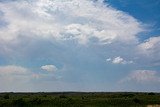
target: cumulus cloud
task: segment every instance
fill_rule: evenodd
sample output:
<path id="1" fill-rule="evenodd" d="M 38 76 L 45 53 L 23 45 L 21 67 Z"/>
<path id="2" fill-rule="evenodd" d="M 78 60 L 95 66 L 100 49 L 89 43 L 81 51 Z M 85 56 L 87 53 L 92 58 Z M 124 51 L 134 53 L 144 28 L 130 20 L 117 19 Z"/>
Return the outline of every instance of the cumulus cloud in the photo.
<path id="1" fill-rule="evenodd" d="M 29 70 L 20 66 L 10 65 L 6 66 L 0 66 L 0 75 L 4 75 L 17 74 L 26 74 L 30 72 Z"/>
<path id="2" fill-rule="evenodd" d="M 49 72 L 55 72 L 59 69 L 54 65 L 43 65 L 45 66 L 41 66 L 41 69 L 46 71 Z"/>
<path id="3" fill-rule="evenodd" d="M 157 37 L 151 37 L 138 45 L 136 48 L 137 53 L 142 63 L 149 64 L 151 66 L 159 66 L 160 64 L 160 36 L 155 36 Z"/>
<path id="4" fill-rule="evenodd" d="M 108 62 L 112 60 L 113 59 L 109 58 L 105 60 Z"/>
<path id="5" fill-rule="evenodd" d="M 125 62 L 125 60 L 124 59 L 120 57 L 117 57 L 113 59 L 112 63 L 115 64 L 122 64 L 120 63 L 124 64 Z"/>
<path id="6" fill-rule="evenodd" d="M 144 54 L 147 55 L 155 54 L 160 55 L 160 36 L 156 36 L 158 37 L 152 37 L 148 39 L 144 42 L 139 44 L 138 47 L 138 48 L 140 51 L 139 52 Z"/>
<path id="7" fill-rule="evenodd" d="M 115 9 L 106 4 L 105 6 L 102 2 L 95 3 L 95 1 L 83 0 L 80 1 L 76 0 L 43 0 L 29 1 L 23 0 L 25 1 L 18 1 L 0 2 L 0 9 L 3 13 L 2 18 L 4 22 L 8 23 L 8 25 L 0 30 L 0 40 L 10 42 L 22 36 L 40 37 L 56 39 L 57 40 L 75 40 L 82 44 L 86 44 L 87 42 L 91 41 L 92 38 L 96 38 L 100 43 L 111 43 L 115 41 L 125 41 L 123 42 L 135 41 L 137 40 L 136 35 L 144 30 L 141 24 L 136 19 L 129 15 L 121 11 Z"/>
<path id="8" fill-rule="evenodd" d="M 1 93 L 3 91 L 33 91 L 34 89 L 35 84 L 38 80 L 40 82 L 49 81 L 55 81 L 61 79 L 61 76 L 58 75 L 48 74 L 41 72 L 34 72 L 30 70 L 27 68 L 21 66 L 11 65 L 7 65 L 3 66 L 0 66 L 0 87 L 1 85 L 0 89 Z M 56 66 L 50 65 L 46 65 L 48 66 L 43 66 L 43 69 L 49 72 L 51 72 L 56 70 L 58 69 L 54 67 Z"/>
<path id="9" fill-rule="evenodd" d="M 137 20 L 133 17 L 126 13 L 113 8 L 109 4 L 90 0 L 80 0 L 82 1 L 76 0 L 20 0 L 22 1 L 16 0 L 12 1 L 8 0 L 7 2 L 0 2 L 0 10 L 2 14 L 1 17 L 1 21 L 8 23 L 4 27 L 0 28 L 0 55 L 4 56 L 10 60 L 12 59 L 16 59 L 16 57 L 20 57 L 21 59 L 35 56 L 34 54 L 35 49 L 40 50 L 40 46 L 42 45 L 44 41 L 48 40 L 48 44 L 44 42 L 44 45 L 48 45 L 41 48 L 43 50 L 53 54 L 53 48 L 57 47 L 51 46 L 57 43 L 64 43 L 63 46 L 58 46 L 63 48 L 68 45 L 66 42 L 75 46 L 72 41 L 77 44 L 83 44 L 85 45 L 90 43 L 99 44 L 109 44 L 122 42 L 122 44 L 127 43 L 137 42 L 138 39 L 136 35 L 144 30 L 142 23 Z M 44 58 L 49 54 L 39 55 Z M 58 52 L 59 51 L 63 53 L 63 49 L 59 48 Z M 111 46 L 112 49 L 118 46 Z M 58 57 L 57 51 L 54 52 Z M 68 54 L 64 56 L 69 56 Z"/>
<path id="10" fill-rule="evenodd" d="M 116 57 L 112 59 L 110 58 L 106 59 L 107 62 L 112 62 L 114 64 L 130 64 L 134 62 L 132 61 L 127 61 L 122 58 L 123 57 L 117 56 L 119 57 Z"/>
<path id="11" fill-rule="evenodd" d="M 54 65 L 45 65 L 43 63 L 54 63 L 55 59 L 59 65 L 66 66 L 66 68 L 73 67 L 72 71 L 71 69 L 66 69 L 71 72 L 64 73 L 66 80 L 71 81 L 72 77 L 78 81 L 82 78 L 85 78 L 83 74 L 82 70 L 90 77 L 90 73 L 99 71 L 98 67 L 103 71 L 107 70 L 104 60 L 107 56 L 112 57 L 105 60 L 108 62 L 114 64 L 129 64 L 137 61 L 140 66 L 138 57 L 142 57 L 135 54 L 134 48 L 136 48 L 138 43 L 138 38 L 136 35 L 140 33 L 145 30 L 142 23 L 130 15 L 124 12 L 118 10 L 112 7 L 108 3 L 104 4 L 101 0 L 97 2 L 97 0 L 7 0 L 0 3 L 0 57 L 7 62 L 12 63 L 22 63 L 27 65 L 44 65 L 40 68 L 36 68 L 38 73 L 23 74 L 26 79 L 23 80 L 29 81 L 31 77 L 40 80 L 40 79 L 57 78 L 59 72 L 53 73 L 59 69 Z M 139 43 L 138 52 L 149 53 L 152 57 L 160 58 L 159 53 L 155 53 L 160 49 L 158 45 L 160 43 L 152 38 L 153 39 L 149 39 L 143 43 Z M 18 75 L 22 75 L 22 72 L 19 74 L 14 74 L 19 76 L 18 77 L 3 73 L 3 75 L 9 75 L 9 78 L 21 78 L 19 82 L 24 79 Z M 1 84 L 9 84 L 4 81 L 8 81 L 6 76 L 1 76 Z M 154 45 L 149 47 L 151 49 L 144 48 L 147 43 Z M 26 68 L 22 69 L 22 66 L 21 71 L 29 70 Z M 113 71 L 113 67 L 111 66 L 109 71 Z M 92 66 L 95 65 L 95 70 Z M 82 84 L 87 82 L 85 80 Z M 158 40 L 158 37 L 154 38 Z M 89 45 L 86 47 L 83 45 Z M 136 58 L 131 61 L 132 58 Z M 142 59 L 146 62 L 146 59 Z M 15 82 L 11 84 L 18 83 L 14 81 Z M 92 67 L 93 70 L 89 69 Z M 142 62 L 142 66 L 144 65 Z M 9 68 L 5 69 L 5 71 Z"/>
<path id="12" fill-rule="evenodd" d="M 35 77 L 31 76 L 34 74 L 28 69 L 20 66 L 11 65 L 7 65 L 5 66 L 0 66 L 0 91 L 4 91 L 2 90 L 9 91 L 15 91 L 20 90 L 18 91 L 23 91 L 27 89 L 29 90 L 32 88 L 29 85 L 29 81 Z"/>
<path id="13" fill-rule="evenodd" d="M 121 83 L 125 82 L 134 81 L 138 83 L 145 83 L 148 82 L 146 83 L 152 82 L 150 83 L 154 82 L 158 82 L 159 84 L 160 80 L 160 76 L 156 75 L 159 74 L 155 71 L 147 70 L 135 70 L 137 71 L 132 71 L 128 76 L 120 81 Z"/>

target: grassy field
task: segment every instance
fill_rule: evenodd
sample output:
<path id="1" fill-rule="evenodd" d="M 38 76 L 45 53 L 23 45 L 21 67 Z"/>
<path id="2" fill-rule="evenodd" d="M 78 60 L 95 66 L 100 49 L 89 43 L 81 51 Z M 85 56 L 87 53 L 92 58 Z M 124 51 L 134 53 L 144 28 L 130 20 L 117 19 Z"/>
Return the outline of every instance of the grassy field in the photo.
<path id="1" fill-rule="evenodd" d="M 100 93 L 96 93 L 69 92 L 57 93 L 59 92 L 55 93 L 0 93 L 0 107 L 147 107 L 147 105 L 153 105 L 160 104 L 160 93 L 121 93 L 123 92 L 115 93 Z"/>

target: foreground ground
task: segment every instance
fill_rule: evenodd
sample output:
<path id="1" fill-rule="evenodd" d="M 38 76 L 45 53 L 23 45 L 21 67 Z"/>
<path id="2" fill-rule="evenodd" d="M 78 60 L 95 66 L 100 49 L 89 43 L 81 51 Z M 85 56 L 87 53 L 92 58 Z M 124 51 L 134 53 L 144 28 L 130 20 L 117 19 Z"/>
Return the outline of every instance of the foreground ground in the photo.
<path id="1" fill-rule="evenodd" d="M 64 92 L 62 93 L 0 93 L 0 107 L 148 107 L 160 107 L 159 105 L 160 103 L 160 93 L 120 93 L 122 92 L 116 93 L 92 93 L 72 92 Z M 150 106 L 153 105 L 155 106 Z"/>

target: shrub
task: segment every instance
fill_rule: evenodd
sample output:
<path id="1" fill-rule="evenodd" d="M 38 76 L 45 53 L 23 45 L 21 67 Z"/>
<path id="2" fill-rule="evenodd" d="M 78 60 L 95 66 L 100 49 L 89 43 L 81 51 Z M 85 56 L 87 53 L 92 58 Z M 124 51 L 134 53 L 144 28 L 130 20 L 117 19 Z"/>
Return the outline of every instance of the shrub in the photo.
<path id="1" fill-rule="evenodd" d="M 12 102 L 15 104 L 13 105 L 17 105 L 18 107 L 22 107 L 26 105 L 27 103 L 21 98 L 18 99 Z"/>
<path id="2" fill-rule="evenodd" d="M 59 98 L 68 98 L 64 95 L 60 95 Z"/>
<path id="3" fill-rule="evenodd" d="M 84 100 L 86 98 L 82 96 L 82 100 Z"/>
<path id="4" fill-rule="evenodd" d="M 133 101 L 136 103 L 140 104 L 140 100 L 138 98 L 134 98 Z"/>
<path id="5" fill-rule="evenodd" d="M 151 92 L 152 93 L 148 93 L 148 95 L 155 95 L 155 93 Z"/>
<path id="6" fill-rule="evenodd" d="M 34 104 L 42 104 L 42 100 L 40 98 L 36 98 L 32 100 L 31 103 Z"/>
<path id="7" fill-rule="evenodd" d="M 43 97 L 47 97 L 47 95 L 43 95 Z"/>
<path id="8" fill-rule="evenodd" d="M 5 99 L 9 99 L 9 94 L 5 94 L 3 98 Z"/>

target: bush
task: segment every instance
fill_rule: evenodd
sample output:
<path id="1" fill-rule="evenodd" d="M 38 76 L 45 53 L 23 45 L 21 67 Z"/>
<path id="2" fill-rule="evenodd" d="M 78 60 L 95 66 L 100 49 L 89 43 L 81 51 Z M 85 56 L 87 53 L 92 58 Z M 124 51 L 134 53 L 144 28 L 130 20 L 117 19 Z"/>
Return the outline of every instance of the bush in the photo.
<path id="1" fill-rule="evenodd" d="M 68 98 L 64 95 L 60 95 L 59 98 Z"/>
<path id="2" fill-rule="evenodd" d="M 134 98 L 133 101 L 136 103 L 140 104 L 140 100 L 138 98 Z"/>
<path id="3" fill-rule="evenodd" d="M 86 98 L 82 96 L 82 98 L 80 99 L 84 100 Z"/>
<path id="4" fill-rule="evenodd" d="M 132 94 L 123 94 L 120 96 L 127 98 L 132 98 L 136 95 Z"/>
<path id="5" fill-rule="evenodd" d="M 5 99 L 9 99 L 9 94 L 5 94 L 3 98 Z"/>
<path id="6" fill-rule="evenodd" d="M 155 93 L 151 92 L 152 93 L 148 93 L 148 95 L 155 95 Z"/>
<path id="7" fill-rule="evenodd" d="M 36 98 L 32 100 L 31 103 L 34 104 L 42 104 L 42 100 L 40 98 Z"/>
<path id="8" fill-rule="evenodd" d="M 14 101 L 13 100 L 14 105 L 17 105 L 18 107 L 22 107 L 26 105 L 27 103 L 21 98 L 19 99 L 18 99 Z"/>

